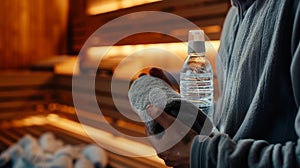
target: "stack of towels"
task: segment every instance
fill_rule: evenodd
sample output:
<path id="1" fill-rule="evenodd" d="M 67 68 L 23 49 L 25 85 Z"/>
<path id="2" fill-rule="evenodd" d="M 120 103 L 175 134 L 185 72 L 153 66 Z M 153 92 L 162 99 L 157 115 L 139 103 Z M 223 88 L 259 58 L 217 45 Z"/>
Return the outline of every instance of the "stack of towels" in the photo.
<path id="1" fill-rule="evenodd" d="M 11 146 L 0 155 L 0 167 L 27 168 L 92 168 L 103 168 L 107 166 L 108 160 L 106 152 L 101 148 L 95 145 L 91 144 L 84 146 L 83 145 L 77 146 L 66 145 L 60 140 L 55 137 L 53 133 L 48 132 L 41 135 L 39 139 L 37 139 L 30 135 L 26 135 L 20 139 L 17 143 Z"/>

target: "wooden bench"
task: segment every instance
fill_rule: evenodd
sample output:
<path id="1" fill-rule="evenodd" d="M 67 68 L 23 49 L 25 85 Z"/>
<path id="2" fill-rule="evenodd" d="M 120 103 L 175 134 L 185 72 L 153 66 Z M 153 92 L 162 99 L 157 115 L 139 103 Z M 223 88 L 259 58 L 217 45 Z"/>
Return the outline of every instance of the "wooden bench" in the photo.
<path id="1" fill-rule="evenodd" d="M 89 95 L 91 88 L 79 83 L 72 85 L 72 76 L 60 75 L 56 75 L 46 72 L 8 72 L 4 73 L 0 73 L 0 129 L 1 133 L 0 138 L 0 153 L 14 143 L 25 134 L 31 134 L 36 137 L 40 136 L 44 132 L 50 131 L 67 143 L 74 144 L 85 144 L 94 142 L 82 129 L 80 134 L 76 132 L 80 125 L 78 117 L 84 118 L 88 127 L 100 128 L 108 123 L 122 133 L 133 136 L 145 136 L 143 123 L 134 121 L 121 114 L 115 106 L 111 96 L 110 83 L 112 79 L 100 77 L 94 79 L 96 84 L 95 91 L 98 104 L 104 116 L 105 121 L 99 120 L 95 108 L 79 109 L 74 108 L 72 93 L 72 86 L 78 92 L 82 101 L 88 104 L 96 98 L 91 95 Z M 109 159 L 109 166 L 114 167 L 164 167 L 163 161 L 153 161 L 153 158 L 143 157 L 131 157 L 125 156 L 108 151 Z M 128 115 L 135 115 L 130 108 L 125 93 L 121 93 L 118 98 L 122 99 L 124 107 L 127 111 Z M 58 122 L 68 121 L 76 123 L 77 127 L 74 126 L 74 130 L 67 128 L 62 128 Z M 55 120 L 52 116 L 57 116 L 61 120 Z M 86 77 L 86 80 L 93 80 L 92 77 Z M 80 113 L 76 113 L 76 110 L 80 110 Z M 118 137 L 118 135 L 113 136 Z"/>

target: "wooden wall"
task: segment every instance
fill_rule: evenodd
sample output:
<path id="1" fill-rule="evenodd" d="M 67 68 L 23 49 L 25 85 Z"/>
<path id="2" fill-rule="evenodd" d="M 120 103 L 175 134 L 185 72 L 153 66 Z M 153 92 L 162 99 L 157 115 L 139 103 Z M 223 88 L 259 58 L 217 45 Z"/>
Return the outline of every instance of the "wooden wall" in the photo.
<path id="1" fill-rule="evenodd" d="M 176 14 L 188 19 L 202 28 L 216 25 L 222 27 L 223 22 L 229 6 L 229 0 L 165 0 L 149 4 L 120 10 L 103 14 L 95 15 L 88 15 L 86 11 L 86 0 L 53 0 L 49 1 L 43 0 L 2 0 L 0 4 L 0 70 L 11 69 L 23 69 L 27 68 L 34 62 L 45 59 L 58 54 L 77 54 L 88 37 L 98 28 L 113 19 L 133 12 L 142 11 L 162 11 Z M 141 35 L 128 37 L 120 42 L 119 45 L 130 44 L 169 42 L 174 42 L 176 39 L 161 35 L 150 33 L 151 38 L 146 38 L 149 34 L 139 34 Z M 220 30 L 208 33 L 209 39 L 219 39 L 220 35 Z M 105 36 L 106 40 L 119 31 L 115 31 Z M 125 26 L 129 27 L 125 24 L 120 26 L 120 30 Z M 146 42 L 140 39 L 151 39 Z M 179 31 L 174 29 L 170 29 L 170 31 Z M 172 28 L 172 24 L 168 27 Z"/>
<path id="2" fill-rule="evenodd" d="M 13 69 L 21 69 L 28 68 L 29 65 L 37 61 L 59 54 L 63 54 L 67 53 L 66 31 L 67 27 L 68 9 L 68 0 L 1 0 L 0 7 L 0 70 Z"/>
<path id="3" fill-rule="evenodd" d="M 140 11 L 160 11 L 172 13 L 185 18 L 192 22 L 201 28 L 209 28 L 214 31 L 206 31 L 207 34 L 210 39 L 215 40 L 220 38 L 220 34 L 225 17 L 230 5 L 230 0 L 165 0 L 161 1 L 120 10 L 96 15 L 91 15 L 87 14 L 86 4 L 86 0 L 73 0 L 70 4 L 70 23 L 71 27 L 69 30 L 72 35 L 70 37 L 70 50 L 76 53 L 79 52 L 84 43 L 93 32 L 103 25 L 114 19 L 127 14 Z M 118 45 L 151 43 L 172 42 L 176 42 L 176 39 L 164 35 L 144 33 L 137 35 L 131 36 L 120 41 Z M 118 33 L 130 29 L 135 29 L 139 27 L 138 25 L 130 25 L 125 22 L 116 27 L 112 27 L 110 32 L 101 36 L 99 44 L 109 43 L 109 39 L 113 39 Z M 162 25 L 167 28 L 171 32 L 181 32 L 183 37 L 187 37 L 187 31 L 190 30 L 184 26 L 186 25 L 178 25 L 173 22 L 164 21 L 164 23 L 156 23 L 162 18 L 154 18 L 149 20 L 149 24 Z"/>

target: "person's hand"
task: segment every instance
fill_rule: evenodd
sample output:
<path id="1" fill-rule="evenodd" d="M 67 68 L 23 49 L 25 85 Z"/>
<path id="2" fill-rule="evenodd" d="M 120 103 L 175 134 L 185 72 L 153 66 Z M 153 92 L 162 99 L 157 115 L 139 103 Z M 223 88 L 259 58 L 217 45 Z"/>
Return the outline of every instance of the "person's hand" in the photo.
<path id="1" fill-rule="evenodd" d="M 175 91 L 179 92 L 179 86 L 177 82 L 176 82 L 177 80 L 170 74 L 167 73 L 169 72 L 164 72 L 164 71 L 158 68 L 151 68 L 149 71 L 149 75 L 151 75 L 151 76 L 159 78 L 163 80 L 171 86 Z M 166 75 L 167 74 L 169 75 Z"/>
<path id="2" fill-rule="evenodd" d="M 149 138 L 150 143 L 151 143 L 157 152 L 159 157 L 162 158 L 167 166 L 180 167 L 189 167 L 190 157 L 190 150 L 193 138 L 198 134 L 195 131 L 189 128 L 178 120 L 176 120 L 176 124 L 174 124 L 175 118 L 171 116 L 166 113 L 161 109 L 153 105 L 148 105 L 146 109 L 147 113 L 158 123 L 163 127 L 165 131 L 162 137 L 155 137 Z M 169 149 L 162 151 L 163 148 L 174 142 L 174 146 Z M 147 134 L 149 135 L 147 128 L 146 130 Z M 179 140 L 179 142 L 176 141 Z"/>

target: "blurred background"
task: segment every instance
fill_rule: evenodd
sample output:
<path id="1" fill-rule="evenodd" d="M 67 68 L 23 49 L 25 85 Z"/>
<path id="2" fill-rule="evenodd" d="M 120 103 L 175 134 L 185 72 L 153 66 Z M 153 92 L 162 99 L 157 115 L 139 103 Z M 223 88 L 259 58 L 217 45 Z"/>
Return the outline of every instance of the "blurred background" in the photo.
<path id="1" fill-rule="evenodd" d="M 98 143 L 104 144 L 117 151 L 130 152 L 138 155 L 146 151 L 154 152 L 152 148 L 147 142 L 137 142 L 124 138 L 121 134 L 109 132 L 104 124 L 108 123 L 122 133 L 138 137 L 145 136 L 143 123 L 132 120 L 130 116 L 136 117 L 132 111 L 127 99 L 127 91 L 121 92 L 118 98 L 122 107 L 116 107 L 111 94 L 111 81 L 113 76 L 121 82 L 134 80 L 140 72 L 147 73 L 149 63 L 166 68 L 175 74 L 180 71 L 181 63 L 173 60 L 174 53 L 182 62 L 187 55 L 187 47 L 182 41 L 187 41 L 188 31 L 192 28 L 180 22 L 161 17 L 147 20 L 148 25 L 157 25 L 166 34 L 147 32 L 130 35 L 116 42 L 113 40 L 130 30 L 140 30 L 139 23 L 133 24 L 126 22 L 109 25 L 105 34 L 97 34 L 90 40 L 95 41 L 95 45 L 82 48 L 90 36 L 99 28 L 117 18 L 134 12 L 149 11 L 159 11 L 174 14 L 186 19 L 205 31 L 207 38 L 207 55 L 212 64 L 215 72 L 215 59 L 219 45 L 223 22 L 230 5 L 230 0 L 74 0 L 2 0 L 0 7 L 0 130 L 0 152 L 4 152 L 27 133 L 38 139 L 45 132 L 52 132 L 66 143 L 73 145 L 95 143 L 95 139 L 100 139 Z M 77 76 L 91 73 L 90 71 L 94 66 L 98 66 L 95 81 L 95 91 L 98 104 L 104 116 L 97 118 L 96 109 L 91 108 L 75 109 L 72 96 L 72 88 L 76 87 L 78 92 L 83 96 L 83 102 L 89 104 L 93 97 L 89 94 L 87 86 L 81 83 L 72 85 L 72 75 Z M 108 158 L 107 167 L 164 167 L 163 161 L 155 156 L 132 158 L 107 150 Z M 95 137 L 92 138 L 86 134 L 79 122 L 78 117 L 84 118 L 84 124 L 94 131 Z M 156 53 L 146 52 L 150 48 L 157 48 Z M 126 58 L 127 62 L 122 67 L 118 67 Z M 138 69 L 135 74 L 129 73 L 131 69 Z M 105 55 L 99 64 L 98 60 L 101 55 Z M 87 80 L 92 80 L 94 76 L 86 76 Z M 125 112 L 126 116 L 120 113 L 120 109 Z M 132 17 L 133 21 L 139 19 Z M 109 46 L 109 51 L 105 52 Z"/>

